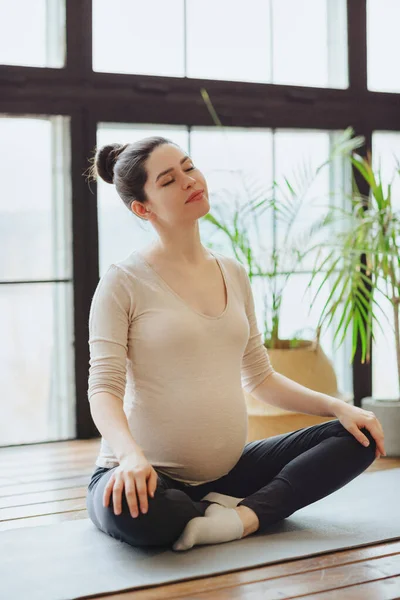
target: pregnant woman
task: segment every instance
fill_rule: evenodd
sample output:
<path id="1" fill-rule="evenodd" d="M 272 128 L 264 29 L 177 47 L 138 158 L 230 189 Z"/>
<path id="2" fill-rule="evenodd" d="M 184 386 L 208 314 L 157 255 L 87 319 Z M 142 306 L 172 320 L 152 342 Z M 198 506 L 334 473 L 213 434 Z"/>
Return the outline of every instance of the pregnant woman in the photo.
<path id="1" fill-rule="evenodd" d="M 196 545 L 222 543 L 267 530 L 269 526 L 342 487 L 367 469 L 380 454 L 385 454 L 383 430 L 375 414 L 311 390 L 274 371 L 257 325 L 252 292 L 247 272 L 238 260 L 204 248 L 200 240 L 198 220 L 210 210 L 206 179 L 190 158 L 170 139 L 153 136 L 125 145 L 113 144 L 97 149 L 91 173 L 116 186 L 117 192 L 134 217 L 149 221 L 158 235 L 156 242 L 141 251 L 134 251 L 119 263 L 111 264 L 99 282 L 92 300 L 89 319 L 90 360 L 88 394 L 92 417 L 102 437 L 100 449 L 88 488 L 87 507 L 90 519 L 104 533 L 135 546 L 168 546 L 177 551 L 187 550 Z M 247 414 L 243 388 L 259 399 L 289 410 L 334 417 L 331 421 L 247 443 Z"/>

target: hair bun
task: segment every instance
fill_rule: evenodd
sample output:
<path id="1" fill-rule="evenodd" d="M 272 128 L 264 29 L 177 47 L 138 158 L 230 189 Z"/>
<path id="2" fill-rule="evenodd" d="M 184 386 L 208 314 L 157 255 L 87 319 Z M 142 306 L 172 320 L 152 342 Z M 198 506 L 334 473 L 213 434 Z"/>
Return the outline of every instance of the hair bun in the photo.
<path id="1" fill-rule="evenodd" d="M 126 148 L 127 144 L 124 145 L 116 143 L 111 144 L 107 144 L 97 151 L 95 162 L 98 175 L 104 180 L 108 183 L 114 183 L 114 167 L 117 159 L 121 152 Z"/>

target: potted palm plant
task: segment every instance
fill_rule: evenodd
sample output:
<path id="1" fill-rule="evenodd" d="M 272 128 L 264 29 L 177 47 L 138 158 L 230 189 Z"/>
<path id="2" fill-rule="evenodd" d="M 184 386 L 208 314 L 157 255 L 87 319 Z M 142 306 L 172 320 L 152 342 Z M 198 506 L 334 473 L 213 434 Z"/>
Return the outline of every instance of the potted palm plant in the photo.
<path id="1" fill-rule="evenodd" d="M 281 306 L 283 293 L 291 277 L 300 266 L 310 251 L 316 246 L 310 246 L 319 230 L 325 227 L 326 215 L 314 221 L 297 236 L 292 234 L 293 227 L 300 217 L 307 193 L 320 171 L 338 157 L 347 158 L 355 148 L 361 147 L 365 139 L 359 137 L 353 138 L 353 129 L 348 128 L 339 138 L 327 159 L 315 169 L 304 163 L 296 182 L 291 183 L 284 176 L 282 185 L 275 180 L 269 190 L 251 190 L 250 195 L 251 199 L 246 202 L 232 202 L 231 191 L 229 201 L 225 206 L 222 200 L 215 203 L 215 209 L 202 218 L 229 239 L 234 255 L 246 268 L 250 281 L 258 277 L 270 289 L 263 295 L 264 305 L 263 323 L 264 327 L 263 338 L 274 368 L 279 372 L 309 388 L 343 399 L 348 399 L 338 391 L 336 375 L 332 363 L 325 354 L 320 344 L 320 327 L 314 332 L 315 336 L 312 340 L 302 338 L 304 329 L 300 330 L 290 339 L 281 339 L 279 332 Z M 283 250 L 269 249 L 263 245 L 259 225 L 266 211 L 274 212 L 281 226 L 281 231 L 285 230 Z M 248 409 L 260 409 L 259 402 L 249 394 L 245 393 Z M 249 231 L 255 230 L 256 242 L 251 241 Z M 216 244 L 208 243 L 213 249 Z M 277 412 L 284 412 L 271 406 Z"/>
<path id="2" fill-rule="evenodd" d="M 332 240 L 328 234 L 318 250 L 309 286 L 318 272 L 324 269 L 326 275 L 312 301 L 312 306 L 321 290 L 329 281 L 332 289 L 320 315 L 318 327 L 328 326 L 337 312 L 340 318 L 334 337 L 335 342 L 342 333 L 338 346 L 342 344 L 350 325 L 352 329 L 352 361 L 356 350 L 358 335 L 361 341 L 361 362 L 370 362 L 371 342 L 374 338 L 373 324 L 382 328 L 377 314 L 387 320 L 383 305 L 390 301 L 394 326 L 390 326 L 393 332 L 397 362 L 398 397 L 394 400 L 368 397 L 361 400 L 362 408 L 373 411 L 381 423 L 385 434 L 385 448 L 388 456 L 400 457 L 400 337 L 399 314 L 400 292 L 400 211 L 394 209 L 392 198 L 393 180 L 400 175 L 399 162 L 391 181 L 385 190 L 382 184 L 381 168 L 373 170 L 371 154 L 367 153 L 367 158 L 355 154 L 350 160 L 370 188 L 370 197 L 361 194 L 354 178 L 349 208 L 329 207 L 326 224 L 343 220 Z M 363 254 L 366 260 L 360 260 Z"/>

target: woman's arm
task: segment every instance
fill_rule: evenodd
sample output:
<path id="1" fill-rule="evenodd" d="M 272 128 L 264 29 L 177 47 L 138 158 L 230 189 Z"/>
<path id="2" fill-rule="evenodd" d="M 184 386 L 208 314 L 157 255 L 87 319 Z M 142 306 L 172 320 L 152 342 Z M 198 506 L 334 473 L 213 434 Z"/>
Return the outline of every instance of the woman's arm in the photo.
<path id="1" fill-rule="evenodd" d="M 89 318 L 89 327 L 90 363 L 88 386 L 88 398 L 93 419 L 99 431 L 110 445 L 116 457 L 120 462 L 125 455 L 134 452 L 143 453 L 132 437 L 123 407 L 126 384 L 126 368 L 128 345 L 128 333 L 133 311 L 131 291 L 132 283 L 121 269 L 112 264 L 99 282 L 92 300 Z"/>
<path id="2" fill-rule="evenodd" d="M 314 391 L 294 381 L 279 373 L 275 372 L 269 376 L 250 393 L 259 400 L 286 410 L 308 414 L 324 416 L 335 416 L 337 410 L 344 402 L 331 396 Z"/>
<path id="3" fill-rule="evenodd" d="M 137 453 L 143 454 L 143 450 L 140 447 L 134 440 L 130 432 L 127 420 L 121 400 L 117 397 L 107 392 L 100 392 L 95 394 L 91 397 L 90 404 L 91 414 L 97 428 L 110 445 L 119 462 L 128 454 Z"/>

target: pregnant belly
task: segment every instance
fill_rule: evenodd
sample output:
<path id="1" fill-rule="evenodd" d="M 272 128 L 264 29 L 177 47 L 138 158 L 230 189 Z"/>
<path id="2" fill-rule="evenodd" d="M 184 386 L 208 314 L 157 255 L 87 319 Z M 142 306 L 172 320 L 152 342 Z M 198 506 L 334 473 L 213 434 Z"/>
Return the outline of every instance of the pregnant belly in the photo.
<path id="1" fill-rule="evenodd" d="M 234 432 L 224 430 L 217 435 L 205 432 L 200 436 L 189 435 L 183 439 L 175 439 L 172 443 L 159 445 L 156 449 L 154 446 L 145 453 L 153 466 L 164 470 L 170 477 L 192 482 L 207 481 L 212 481 L 225 475 L 233 468 L 240 458 L 247 439 L 247 422 L 237 427 Z"/>

